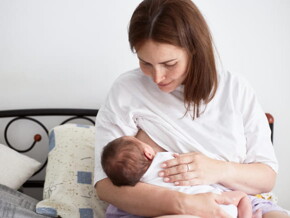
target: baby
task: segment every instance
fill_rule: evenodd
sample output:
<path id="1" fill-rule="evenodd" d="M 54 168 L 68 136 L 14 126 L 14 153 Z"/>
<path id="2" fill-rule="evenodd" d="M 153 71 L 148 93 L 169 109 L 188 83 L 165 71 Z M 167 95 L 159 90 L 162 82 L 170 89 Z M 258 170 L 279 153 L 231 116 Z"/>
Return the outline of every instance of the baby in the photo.
<path id="1" fill-rule="evenodd" d="M 161 163 L 169 159 L 174 158 L 172 152 L 155 152 L 152 147 L 136 138 L 129 136 L 123 136 L 112 141 L 105 146 L 102 155 L 101 163 L 105 173 L 115 186 L 135 186 L 139 181 L 155 185 L 166 187 L 189 194 L 193 194 L 211 192 L 228 196 L 233 200 L 232 205 L 220 205 L 227 213 L 234 217 L 252 218 L 252 207 L 249 198 L 245 193 L 238 191 L 224 191 L 223 187 L 219 185 L 207 185 L 185 186 L 176 186 L 171 183 L 167 183 L 163 182 L 162 178 L 158 176 L 158 173 L 161 169 Z M 255 217 L 260 217 L 257 213 Z"/>

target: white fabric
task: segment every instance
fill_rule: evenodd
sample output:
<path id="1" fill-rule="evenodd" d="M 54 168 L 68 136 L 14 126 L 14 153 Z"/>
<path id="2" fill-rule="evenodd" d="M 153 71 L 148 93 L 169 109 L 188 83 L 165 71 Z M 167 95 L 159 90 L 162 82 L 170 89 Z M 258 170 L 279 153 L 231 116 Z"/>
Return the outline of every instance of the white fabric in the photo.
<path id="1" fill-rule="evenodd" d="M 150 184 L 164 187 L 181 192 L 189 194 L 193 194 L 204 193 L 210 192 L 218 194 L 222 193 L 225 190 L 229 190 L 224 187 L 220 185 L 207 185 L 185 186 L 176 186 L 172 183 L 167 183 L 163 182 L 163 178 L 158 176 L 158 174 L 162 169 L 160 164 L 167 160 L 173 159 L 173 152 L 158 152 L 155 156 L 150 166 L 143 176 L 140 181 L 146 183 Z M 234 205 L 220 205 L 223 209 L 226 212 L 232 217 L 237 217 L 238 211 L 237 212 L 237 207 Z"/>
<path id="2" fill-rule="evenodd" d="M 13 189 L 19 189 L 21 185 L 22 185 L 41 167 L 41 163 L 40 163 L 34 159 L 33 159 L 14 150 L 5 145 L 0 144 L 0 184 L 6 185 L 7 186 Z"/>
<path id="3" fill-rule="evenodd" d="M 183 98 L 183 86 L 178 87 L 175 91 L 168 93 L 160 91 L 157 85 L 148 77 L 143 74 L 139 69 L 137 69 L 123 74 L 117 79 L 112 87 L 105 103 L 100 109 L 96 121 L 96 147 L 95 182 L 107 177 L 102 169 L 100 162 L 100 157 L 103 147 L 110 141 L 118 137 L 125 135 L 135 135 L 139 128 L 143 129 L 158 145 L 168 151 L 182 153 L 195 151 L 199 151 L 210 157 L 221 160 L 243 163 L 261 162 L 270 166 L 277 172 L 278 165 L 270 138 L 270 129 L 264 112 L 261 108 L 252 89 L 247 82 L 238 76 L 225 71 L 219 72 L 218 77 L 219 82 L 217 91 L 215 96 L 212 100 L 206 107 L 203 114 L 198 118 L 194 120 L 190 117 L 190 112 L 185 115 L 185 108 Z"/>

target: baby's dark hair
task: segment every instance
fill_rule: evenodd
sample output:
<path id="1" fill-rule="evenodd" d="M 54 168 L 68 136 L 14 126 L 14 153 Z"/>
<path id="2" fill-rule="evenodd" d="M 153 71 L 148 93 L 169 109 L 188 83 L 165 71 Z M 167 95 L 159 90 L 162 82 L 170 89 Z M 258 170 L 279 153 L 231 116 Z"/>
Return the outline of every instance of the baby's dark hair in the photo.
<path id="1" fill-rule="evenodd" d="M 131 186 L 135 186 L 140 180 L 152 162 L 144 156 L 143 152 L 138 144 L 140 142 L 136 138 L 128 136 L 124 136 L 114 140 L 110 142 L 104 147 L 101 158 L 101 163 L 104 171 L 115 186 L 124 186 L 128 185 Z"/>

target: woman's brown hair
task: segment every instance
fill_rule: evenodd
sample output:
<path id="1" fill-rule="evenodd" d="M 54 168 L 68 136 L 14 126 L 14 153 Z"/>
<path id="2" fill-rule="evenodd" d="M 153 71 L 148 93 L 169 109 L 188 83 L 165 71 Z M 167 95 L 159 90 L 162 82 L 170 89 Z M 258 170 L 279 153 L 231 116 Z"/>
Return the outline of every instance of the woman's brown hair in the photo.
<path id="1" fill-rule="evenodd" d="M 200 116 L 200 106 L 211 101 L 215 94 L 217 87 L 217 72 L 215 62 L 212 38 L 207 23 L 199 10 L 191 0 L 143 0 L 135 10 L 131 18 L 129 29 L 129 42 L 132 51 L 136 51 L 141 44 L 150 39 L 160 43 L 165 43 L 181 47 L 186 49 L 189 56 L 189 60 L 187 76 L 184 82 L 184 102 L 186 106 L 186 112 L 192 111 L 192 115 L 193 119 Z"/>

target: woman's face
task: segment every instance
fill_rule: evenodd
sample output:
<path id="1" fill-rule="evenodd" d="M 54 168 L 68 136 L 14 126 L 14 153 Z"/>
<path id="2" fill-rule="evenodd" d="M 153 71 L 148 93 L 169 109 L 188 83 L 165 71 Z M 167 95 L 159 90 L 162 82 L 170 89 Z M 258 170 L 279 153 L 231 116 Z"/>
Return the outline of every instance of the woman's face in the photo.
<path id="1" fill-rule="evenodd" d="M 170 44 L 160 43 L 151 40 L 147 40 L 136 50 L 139 60 L 140 68 L 146 75 L 151 77 L 154 82 L 158 85 L 159 89 L 165 92 L 169 93 L 173 91 L 180 85 L 183 83 L 187 75 L 188 55 L 185 49 Z"/>

